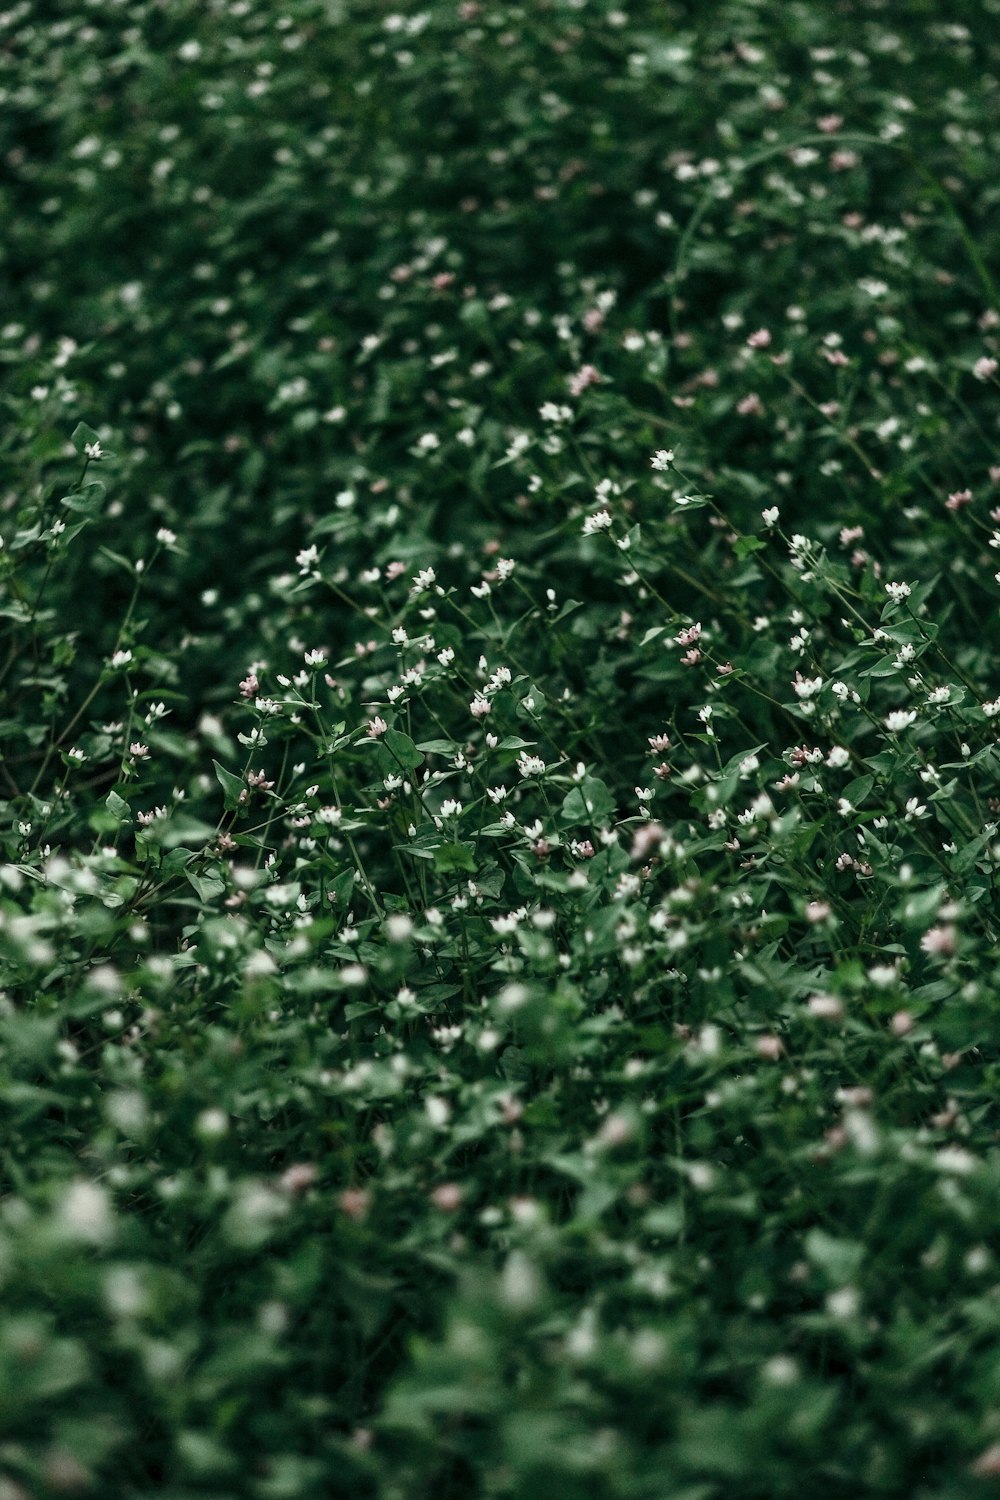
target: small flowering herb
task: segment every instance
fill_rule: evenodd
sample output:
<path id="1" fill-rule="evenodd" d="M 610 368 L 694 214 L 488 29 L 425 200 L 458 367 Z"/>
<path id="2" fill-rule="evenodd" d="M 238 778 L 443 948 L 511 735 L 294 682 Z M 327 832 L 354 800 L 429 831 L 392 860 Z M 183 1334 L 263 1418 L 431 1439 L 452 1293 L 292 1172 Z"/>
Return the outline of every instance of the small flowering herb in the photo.
<path id="1" fill-rule="evenodd" d="M 0 454 L 0 1093 L 4 1146 L 0 1174 L 0 1500 L 64 1496 L 496 1500 L 767 1500 L 805 1495 L 978 1500 L 1000 1477 L 993 1327 L 997 1309 L 1000 786 L 1000 317 L 995 219 L 997 53 L 994 5 L 707 6 L 435 0 L 414 8 L 315 1 L 38 5 L 15 0 L 1 16 L 4 428 Z"/>

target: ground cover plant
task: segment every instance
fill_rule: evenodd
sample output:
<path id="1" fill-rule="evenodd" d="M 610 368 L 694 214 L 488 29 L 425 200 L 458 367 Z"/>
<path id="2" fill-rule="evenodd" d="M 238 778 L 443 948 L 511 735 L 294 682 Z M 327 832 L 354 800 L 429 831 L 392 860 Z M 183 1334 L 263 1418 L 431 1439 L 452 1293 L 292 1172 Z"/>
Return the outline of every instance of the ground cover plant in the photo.
<path id="1" fill-rule="evenodd" d="M 19 3 L 0 14 L 1 269 L 0 758 L 0 1500 L 161 1495 L 172 1500 L 474 1500 L 774 1500 L 803 1494 L 978 1500 L 1000 1485 L 998 978 L 1000 535 L 997 3 L 847 0 L 832 6 L 679 0 L 430 0 L 420 8 L 341 0 Z"/>

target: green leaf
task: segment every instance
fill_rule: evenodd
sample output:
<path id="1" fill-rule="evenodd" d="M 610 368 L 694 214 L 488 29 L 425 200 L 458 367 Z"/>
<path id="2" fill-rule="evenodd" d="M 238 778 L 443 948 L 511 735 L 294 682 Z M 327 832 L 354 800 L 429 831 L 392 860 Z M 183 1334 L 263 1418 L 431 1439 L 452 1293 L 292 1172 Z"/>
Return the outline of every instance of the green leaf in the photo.
<path id="1" fill-rule="evenodd" d="M 392 768 L 413 771 L 423 762 L 423 755 L 409 736 L 401 731 L 394 729 L 388 729 L 382 738 L 381 745 L 388 754 L 388 758 L 392 763 Z"/>
<path id="2" fill-rule="evenodd" d="M 243 778 L 227 770 L 217 761 L 213 760 L 216 775 L 224 792 L 226 810 L 233 810 L 240 805 L 242 795 L 245 790 Z"/>
<path id="3" fill-rule="evenodd" d="M 356 878 L 356 872 L 352 869 L 348 869 L 332 880 L 327 888 L 327 894 L 334 909 L 339 912 L 346 910 L 353 890 Z"/>
<path id="4" fill-rule="evenodd" d="M 587 776 L 580 784 L 569 791 L 563 801 L 560 812 L 562 821 L 570 826 L 583 824 L 590 826 L 607 822 L 615 811 L 615 801 L 605 783 L 596 777 Z"/>
<path id="5" fill-rule="evenodd" d="M 476 869 L 473 845 L 461 842 L 449 842 L 441 845 L 434 853 L 434 867 L 436 871 L 443 872 L 463 871 L 473 873 Z"/>
<path id="6" fill-rule="evenodd" d="M 100 444 L 99 434 L 85 422 L 79 422 L 72 432 L 71 440 L 75 449 L 80 455 L 84 457 L 87 445 Z"/>
<path id="7" fill-rule="evenodd" d="M 737 560 L 741 560 L 765 548 L 766 544 L 761 538 L 754 536 L 742 536 L 734 543 L 733 552 Z"/>
<path id="8" fill-rule="evenodd" d="M 124 821 L 130 817 L 130 806 L 117 792 L 113 790 L 108 793 L 105 803 L 107 810 L 120 821 Z"/>
<path id="9" fill-rule="evenodd" d="M 853 807 L 858 808 L 868 797 L 874 785 L 875 780 L 874 776 L 866 775 L 852 780 L 844 789 L 843 796 Z"/>
<path id="10" fill-rule="evenodd" d="M 225 890 L 225 883 L 219 875 L 214 873 L 209 873 L 202 875 L 187 869 L 185 873 L 187 879 L 201 900 L 206 902 L 211 901 L 222 895 Z"/>

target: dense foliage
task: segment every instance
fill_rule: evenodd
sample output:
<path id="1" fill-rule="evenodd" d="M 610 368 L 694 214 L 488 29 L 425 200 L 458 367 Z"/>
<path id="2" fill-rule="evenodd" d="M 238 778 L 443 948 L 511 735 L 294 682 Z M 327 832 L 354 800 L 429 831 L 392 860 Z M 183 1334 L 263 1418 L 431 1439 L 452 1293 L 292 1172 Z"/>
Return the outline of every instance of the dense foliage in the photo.
<path id="1" fill-rule="evenodd" d="M 222 1500 L 694 1500 L 869 1496 L 977 1500 L 1000 1481 L 1000 1003 L 1000 676 L 999 4 L 915 1 L 437 0 L 396 12 L 378 0 L 20 0 L 0 16 L 1 403 L 0 1118 L 0 1500 L 82 1496 Z"/>

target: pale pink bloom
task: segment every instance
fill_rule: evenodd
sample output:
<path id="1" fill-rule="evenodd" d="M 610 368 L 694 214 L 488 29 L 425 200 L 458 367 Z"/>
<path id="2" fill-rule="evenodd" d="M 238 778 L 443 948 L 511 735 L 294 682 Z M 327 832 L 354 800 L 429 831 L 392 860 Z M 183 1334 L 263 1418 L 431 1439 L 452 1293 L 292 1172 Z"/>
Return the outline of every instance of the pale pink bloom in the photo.
<path id="1" fill-rule="evenodd" d="M 971 1466 L 972 1473 L 978 1477 L 992 1478 L 1000 1476 L 1000 1443 L 996 1443 L 985 1449 L 974 1462 Z"/>
<path id="2" fill-rule="evenodd" d="M 129 745 L 130 755 L 136 759 L 144 759 L 149 757 L 149 747 L 137 741 Z"/>
<path id="3" fill-rule="evenodd" d="M 771 344 L 772 340 L 772 336 L 769 330 L 765 328 L 761 328 L 750 334 L 746 341 L 748 347 L 752 349 L 761 349 L 768 348 Z"/>
<path id="4" fill-rule="evenodd" d="M 780 1038 L 774 1035 L 764 1035 L 757 1038 L 755 1045 L 755 1049 L 762 1058 L 772 1061 L 778 1060 L 784 1052 L 784 1046 Z"/>
<path id="5" fill-rule="evenodd" d="M 970 489 L 950 493 L 945 503 L 947 509 L 954 512 L 973 502 L 973 495 Z"/>
<path id="6" fill-rule="evenodd" d="M 808 903 L 805 913 L 807 920 L 811 923 L 818 923 L 823 921 L 831 915 L 831 907 L 828 902 L 815 900 Z"/>
<path id="7" fill-rule="evenodd" d="M 833 153 L 830 158 L 830 166 L 833 171 L 842 171 L 849 170 L 858 165 L 860 159 L 857 153 L 851 150 L 841 149 Z"/>
<path id="8" fill-rule="evenodd" d="M 908 1034 L 913 1028 L 915 1024 L 914 1018 L 908 1011 L 900 1010 L 893 1015 L 890 1021 L 890 1028 L 895 1036 L 902 1037 Z"/>
<path id="9" fill-rule="evenodd" d="M 956 931 L 953 926 L 946 924 L 933 927 L 923 935 L 920 945 L 921 949 L 928 954 L 942 956 L 950 956 L 955 952 L 956 942 Z"/>
<path id="10" fill-rule="evenodd" d="M 752 392 L 741 399 L 737 405 L 737 413 L 742 416 L 758 416 L 763 414 L 764 410 L 763 404 L 757 393 Z"/>
<path id="11" fill-rule="evenodd" d="M 245 679 L 240 682 L 239 689 L 241 696 L 248 699 L 255 697 L 259 690 L 260 685 L 259 680 L 256 674 L 251 672 Z"/>
<path id="12" fill-rule="evenodd" d="M 379 716 L 374 716 L 368 723 L 367 728 L 369 737 L 374 738 L 378 738 L 385 734 L 388 728 L 387 722 Z"/>
<path id="13" fill-rule="evenodd" d="M 491 711 L 491 705 L 488 699 L 478 694 L 472 701 L 469 706 L 471 714 L 478 719 L 485 717 Z"/>
<path id="14" fill-rule="evenodd" d="M 371 1202 L 371 1195 L 368 1190 L 355 1188 L 342 1191 L 338 1198 L 338 1205 L 343 1213 L 349 1218 L 357 1222 L 363 1221 L 369 1210 Z"/>
<path id="15" fill-rule="evenodd" d="M 819 130 L 824 133 L 830 134 L 835 133 L 842 127 L 844 122 L 843 117 L 837 114 L 830 114 L 819 118 L 816 123 Z"/>
<path id="16" fill-rule="evenodd" d="M 601 382 L 602 377 L 599 371 L 591 364 L 585 364 L 570 379 L 568 383 L 571 396 L 578 397 L 589 387 Z"/>
<path id="17" fill-rule="evenodd" d="M 1000 367 L 996 358 L 984 356 L 977 359 L 973 367 L 973 372 L 976 378 L 981 381 L 990 381 Z"/>
<path id="18" fill-rule="evenodd" d="M 653 752 L 660 753 L 664 752 L 670 749 L 671 743 L 669 736 L 664 733 L 661 733 L 648 738 L 648 742 Z"/>
<path id="19" fill-rule="evenodd" d="M 649 853 L 657 847 L 663 839 L 665 830 L 659 822 L 649 822 L 638 827 L 635 831 L 630 856 L 633 861 L 644 861 Z"/>
<path id="20" fill-rule="evenodd" d="M 285 1170 L 280 1179 L 280 1184 L 283 1190 L 292 1195 L 297 1195 L 309 1187 L 316 1178 L 317 1170 L 313 1164 L 307 1163 L 298 1163 L 290 1166 Z"/>
<path id="21" fill-rule="evenodd" d="M 838 997 L 827 994 L 818 994 L 813 996 L 808 1000 L 807 1007 L 811 1015 L 818 1019 L 835 1021 L 842 1019 L 844 1012 L 843 1004 Z"/>
<path id="22" fill-rule="evenodd" d="M 602 1144 L 613 1148 L 626 1144 L 632 1136 L 632 1127 L 627 1117 L 619 1113 L 612 1113 L 607 1116 L 599 1130 L 597 1139 Z"/>
<path id="23" fill-rule="evenodd" d="M 458 1184 L 449 1182 L 441 1185 L 433 1190 L 431 1194 L 431 1199 L 435 1207 L 444 1212 L 454 1212 L 461 1204 L 463 1197 L 462 1189 Z"/>
<path id="24" fill-rule="evenodd" d="M 700 650 L 696 648 L 692 648 L 680 658 L 682 664 L 688 666 L 696 665 L 702 658 L 702 654 Z"/>
<path id="25" fill-rule="evenodd" d="M 674 639 L 677 644 L 683 646 L 689 646 L 697 642 L 702 633 L 702 627 L 699 621 L 683 629 L 680 632 Z"/>

